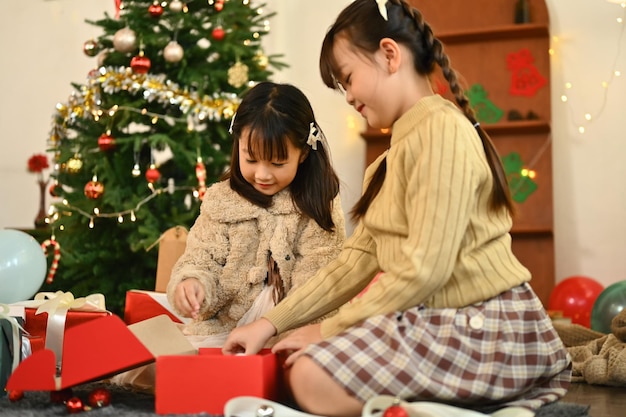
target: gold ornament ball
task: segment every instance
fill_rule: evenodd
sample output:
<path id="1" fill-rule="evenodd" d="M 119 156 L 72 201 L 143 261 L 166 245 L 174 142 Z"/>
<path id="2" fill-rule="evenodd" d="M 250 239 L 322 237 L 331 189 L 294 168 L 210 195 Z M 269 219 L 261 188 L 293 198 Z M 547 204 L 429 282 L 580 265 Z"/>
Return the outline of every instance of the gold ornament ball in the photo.
<path id="1" fill-rule="evenodd" d="M 113 44 L 115 49 L 119 52 L 126 53 L 134 51 L 136 48 L 136 44 L 137 38 L 135 33 L 131 28 L 125 27 L 116 32 L 113 39 Z"/>
<path id="2" fill-rule="evenodd" d="M 75 157 L 71 157 L 67 162 L 65 166 L 68 173 L 74 174 L 79 172 L 81 169 L 83 165 L 83 161 L 80 159 Z"/>
<path id="3" fill-rule="evenodd" d="M 261 70 L 263 70 L 267 69 L 269 62 L 269 60 L 267 56 L 262 53 L 258 53 L 255 57 L 255 61 L 257 62 L 258 66 Z"/>
<path id="4" fill-rule="evenodd" d="M 170 41 L 164 49 L 163 54 L 164 58 L 167 62 L 174 63 L 181 61 L 184 55 L 184 51 L 180 44 L 175 41 Z"/>
<path id="5" fill-rule="evenodd" d="M 92 57 L 96 56 L 96 55 L 99 51 L 98 43 L 95 40 L 91 39 L 85 42 L 83 46 L 83 51 L 87 56 Z"/>

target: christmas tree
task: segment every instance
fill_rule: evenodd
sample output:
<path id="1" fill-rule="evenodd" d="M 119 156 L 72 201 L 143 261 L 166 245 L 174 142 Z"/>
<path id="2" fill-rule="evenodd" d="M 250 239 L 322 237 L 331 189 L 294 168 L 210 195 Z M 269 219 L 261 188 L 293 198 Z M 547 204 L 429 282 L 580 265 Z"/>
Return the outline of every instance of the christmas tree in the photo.
<path id="1" fill-rule="evenodd" d="M 228 165 L 231 153 L 231 140 L 227 131 L 242 92 L 256 82 L 269 79 L 272 73 L 269 68 L 281 68 L 280 56 L 265 56 L 260 40 L 269 33 L 268 19 L 274 14 L 263 14 L 262 5 L 254 6 L 247 0 L 219 0 L 154 2 L 117 0 L 115 17 L 108 14 L 101 20 L 86 22 L 103 28 L 103 35 L 84 43 L 83 52 L 97 61 L 84 84 L 73 84 L 74 90 L 66 103 L 57 104 L 49 140 L 49 148 L 54 160 L 50 193 L 57 198 L 47 214 L 53 239 L 62 250 L 54 282 L 44 284 L 43 291 L 71 291 L 76 297 L 100 292 L 106 296 L 108 309 L 121 315 L 127 289 L 154 289 L 159 238 L 168 228 L 181 225 L 190 228 L 197 216 L 205 187 L 218 179 Z"/>

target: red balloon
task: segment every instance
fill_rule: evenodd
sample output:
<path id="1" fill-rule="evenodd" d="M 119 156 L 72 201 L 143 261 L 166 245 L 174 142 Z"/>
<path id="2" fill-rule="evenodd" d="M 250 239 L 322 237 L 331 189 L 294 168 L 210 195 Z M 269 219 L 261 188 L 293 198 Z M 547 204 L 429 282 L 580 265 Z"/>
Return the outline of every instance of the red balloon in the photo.
<path id="1" fill-rule="evenodd" d="M 556 285 L 550 296 L 548 309 L 562 312 L 564 317 L 570 318 L 574 324 L 578 324 L 590 328 L 591 314 L 595 301 L 604 289 L 603 285 L 591 278 L 584 276 L 573 276 L 563 280 Z"/>

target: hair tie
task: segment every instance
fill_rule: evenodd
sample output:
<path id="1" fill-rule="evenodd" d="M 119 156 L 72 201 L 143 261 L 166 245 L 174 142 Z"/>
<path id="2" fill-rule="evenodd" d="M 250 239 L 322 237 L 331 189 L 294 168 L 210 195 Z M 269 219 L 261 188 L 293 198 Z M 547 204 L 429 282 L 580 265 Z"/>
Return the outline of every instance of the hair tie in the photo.
<path id="1" fill-rule="evenodd" d="M 377 3 L 380 15 L 382 16 L 385 21 L 388 21 L 388 17 L 386 5 L 388 0 L 376 0 L 376 4 Z"/>
<path id="2" fill-rule="evenodd" d="M 476 122 L 473 124 L 474 128 L 478 128 L 480 125 L 480 123 L 478 122 Z"/>
<path id="3" fill-rule="evenodd" d="M 317 142 L 320 141 L 320 132 L 317 128 L 314 121 L 310 123 L 310 127 L 309 134 L 307 140 L 307 144 L 312 147 L 313 150 L 317 150 Z"/>

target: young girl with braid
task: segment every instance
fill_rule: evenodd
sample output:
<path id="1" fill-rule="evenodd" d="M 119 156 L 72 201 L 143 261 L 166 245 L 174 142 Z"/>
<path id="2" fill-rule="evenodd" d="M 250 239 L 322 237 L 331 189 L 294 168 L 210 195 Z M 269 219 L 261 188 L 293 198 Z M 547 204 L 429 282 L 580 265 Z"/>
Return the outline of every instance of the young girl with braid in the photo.
<path id="1" fill-rule="evenodd" d="M 341 12 L 323 40 L 320 62 L 321 76 L 328 87 L 345 91 L 346 100 L 375 128 L 393 127 L 389 149 L 365 170 L 365 191 L 351 213 L 360 222 L 337 259 L 316 273 L 308 282 L 258 320 L 231 332 L 223 348 L 226 354 L 258 352 L 271 336 L 303 326 L 273 346 L 274 352 L 287 352 L 288 385 L 298 406 L 311 413 L 328 416 L 359 416 L 366 400 L 378 395 L 390 395 L 406 401 L 432 401 L 485 411 L 511 406 L 533 409 L 562 398 L 570 383 L 570 359 L 541 303 L 528 284 L 532 276 L 511 252 L 512 204 L 498 153 L 471 111 L 440 41 L 435 37 L 420 12 L 403 0 L 355 0 Z M 456 99 L 456 105 L 434 93 L 428 78 L 439 65 Z M 353 299 L 379 271 L 384 271 L 361 297 Z M 316 324 L 306 324 L 339 307 L 338 313 Z"/>

